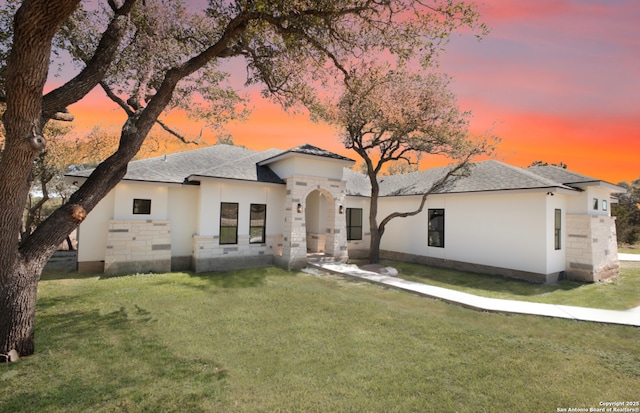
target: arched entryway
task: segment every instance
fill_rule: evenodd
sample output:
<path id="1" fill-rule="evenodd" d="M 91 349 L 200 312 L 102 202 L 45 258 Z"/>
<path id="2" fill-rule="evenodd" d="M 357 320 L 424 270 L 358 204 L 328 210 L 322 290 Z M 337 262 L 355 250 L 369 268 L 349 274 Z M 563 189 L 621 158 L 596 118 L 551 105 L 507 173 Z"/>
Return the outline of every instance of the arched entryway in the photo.
<path id="1" fill-rule="evenodd" d="M 307 250 L 307 254 L 323 254 L 327 252 L 327 248 L 326 244 L 327 238 L 327 230 L 329 218 L 328 215 L 328 205 L 332 196 L 327 191 L 321 190 L 313 190 L 307 197 L 305 201 L 306 208 L 305 211 L 305 222 Z"/>
<path id="2" fill-rule="evenodd" d="M 309 241 L 317 241 L 314 249 L 324 246 L 324 254 L 338 260 L 345 262 L 348 258 L 346 234 L 345 228 L 346 224 L 344 212 L 345 181 L 325 178 L 301 176 L 297 176 L 287 179 L 287 197 L 285 213 L 282 256 L 275 260 L 277 264 L 289 269 L 298 269 L 306 265 Z M 319 239 L 313 240 L 313 234 L 324 235 L 324 242 Z M 307 225 L 307 219 L 312 224 L 308 229 Z"/>

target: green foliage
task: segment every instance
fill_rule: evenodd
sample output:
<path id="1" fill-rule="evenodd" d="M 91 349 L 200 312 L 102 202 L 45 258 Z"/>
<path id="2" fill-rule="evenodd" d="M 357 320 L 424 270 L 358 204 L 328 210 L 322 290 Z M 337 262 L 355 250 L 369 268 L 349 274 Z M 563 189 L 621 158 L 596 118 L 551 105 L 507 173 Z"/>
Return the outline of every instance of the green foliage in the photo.
<path id="1" fill-rule="evenodd" d="M 612 205 L 612 215 L 616 217 L 616 227 L 618 242 L 621 243 L 632 245 L 640 241 L 640 178 L 630 183 L 621 181 L 618 185 L 627 189 L 627 192 L 623 194 L 618 194 L 618 198 L 619 202 Z"/>
<path id="2" fill-rule="evenodd" d="M 556 163 L 552 163 L 544 162 L 540 160 L 532 162 L 529 166 L 530 167 L 543 166 L 555 166 L 563 169 L 567 169 L 567 165 L 563 162 Z"/>
<path id="3" fill-rule="evenodd" d="M 0 393 L 0 411 L 31 412 L 188 411 L 211 412 L 343 412 L 401 412 L 556 411 L 557 407 L 598 407 L 602 400 L 634 400 L 639 383 L 637 328 L 515 315 L 511 316 L 478 312 L 401 292 L 329 277 L 314 277 L 271 268 L 224 273 L 137 275 L 104 279 L 92 277 L 40 281 L 36 336 L 37 354 L 14 364 L 0 365 L 0 382 L 12 390 Z"/>

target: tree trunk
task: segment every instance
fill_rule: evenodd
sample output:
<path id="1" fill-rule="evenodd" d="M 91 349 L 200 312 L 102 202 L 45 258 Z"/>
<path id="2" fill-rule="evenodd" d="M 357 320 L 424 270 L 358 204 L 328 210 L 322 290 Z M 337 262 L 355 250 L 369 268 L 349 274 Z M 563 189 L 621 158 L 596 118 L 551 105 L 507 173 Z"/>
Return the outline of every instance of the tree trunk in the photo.
<path id="1" fill-rule="evenodd" d="M 379 187 L 377 180 L 377 173 L 370 168 L 368 175 L 369 175 L 371 186 L 370 211 L 369 216 L 369 223 L 371 236 L 370 236 L 369 259 L 369 264 L 377 264 L 380 260 L 380 245 L 382 234 L 378 225 L 377 220 L 378 207 Z"/>
<path id="2" fill-rule="evenodd" d="M 6 354 L 11 350 L 15 350 L 22 356 L 33 354 L 35 349 L 34 340 L 35 310 L 38 278 L 42 268 L 29 268 L 17 262 L 15 268 L 6 270 L 13 275 L 4 279 L 0 286 L 0 342 L 1 354 Z"/>
<path id="3" fill-rule="evenodd" d="M 4 150 L 0 165 L 0 354 L 6 354 L 14 348 L 22 355 L 31 355 L 34 351 L 34 327 L 37 284 L 41 270 L 49 257 L 45 254 L 30 256 L 30 262 L 19 249 L 19 237 L 22 227 L 22 216 L 29 189 L 29 177 L 34 159 L 45 144 L 40 135 L 41 105 L 43 88 L 47 78 L 52 38 L 62 22 L 77 6 L 80 0 L 32 1 L 25 0 L 17 12 L 14 21 L 14 40 L 6 68 L 6 109 L 3 118 L 6 133 Z"/>

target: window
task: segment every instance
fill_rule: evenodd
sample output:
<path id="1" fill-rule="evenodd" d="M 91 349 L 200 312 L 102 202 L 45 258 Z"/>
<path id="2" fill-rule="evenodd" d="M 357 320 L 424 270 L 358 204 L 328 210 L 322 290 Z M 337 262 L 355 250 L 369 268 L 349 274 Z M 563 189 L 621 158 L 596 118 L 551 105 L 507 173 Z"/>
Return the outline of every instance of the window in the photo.
<path id="1" fill-rule="evenodd" d="M 265 243 L 266 211 L 266 204 L 251 204 L 250 209 L 250 243 Z"/>
<path id="2" fill-rule="evenodd" d="M 362 208 L 347 208 L 346 213 L 347 240 L 362 240 L 362 218 L 363 212 Z"/>
<path id="3" fill-rule="evenodd" d="M 220 222 L 220 244 L 237 244 L 238 224 L 238 203 L 225 203 L 221 203 Z"/>
<path id="4" fill-rule="evenodd" d="M 607 200 L 602 200 L 602 209 L 603 211 L 607 211 L 608 209 L 608 204 Z"/>
<path id="5" fill-rule="evenodd" d="M 445 223 L 444 218 L 444 209 L 429 209 L 428 212 L 429 219 L 428 226 L 428 246 L 444 248 L 444 228 Z"/>
<path id="6" fill-rule="evenodd" d="M 555 249 L 560 251 L 561 247 L 561 218 L 562 214 L 561 209 L 555 209 L 554 230 Z"/>
<path id="7" fill-rule="evenodd" d="M 593 210 L 598 210 L 598 200 L 599 199 L 595 198 L 593 200 Z"/>
<path id="8" fill-rule="evenodd" d="M 151 200 L 149 199 L 134 199 L 133 202 L 133 214 L 142 214 L 149 215 L 151 212 Z"/>

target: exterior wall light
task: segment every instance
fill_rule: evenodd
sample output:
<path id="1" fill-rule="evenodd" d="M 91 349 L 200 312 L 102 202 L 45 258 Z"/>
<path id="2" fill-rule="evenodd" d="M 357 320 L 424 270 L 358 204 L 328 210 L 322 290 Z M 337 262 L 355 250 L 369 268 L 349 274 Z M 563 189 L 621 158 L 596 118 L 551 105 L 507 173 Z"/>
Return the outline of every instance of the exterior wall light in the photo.
<path id="1" fill-rule="evenodd" d="M 298 203 L 297 206 L 297 211 L 298 213 L 302 213 L 302 207 L 301 203 Z"/>
<path id="2" fill-rule="evenodd" d="M 343 205 L 340 205 L 339 208 L 339 214 L 343 214 L 344 213 L 344 209 Z"/>

